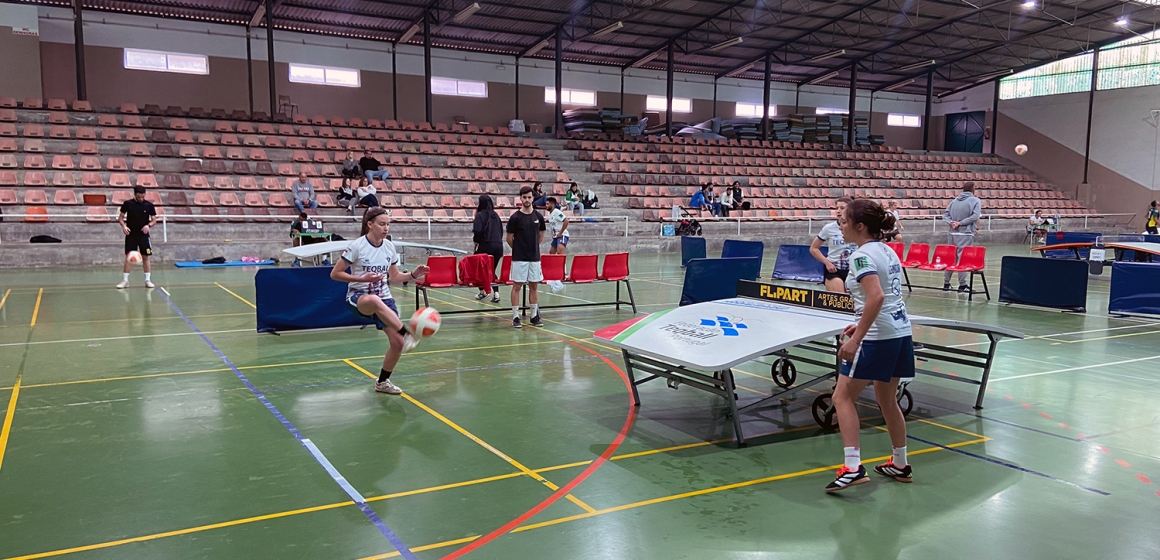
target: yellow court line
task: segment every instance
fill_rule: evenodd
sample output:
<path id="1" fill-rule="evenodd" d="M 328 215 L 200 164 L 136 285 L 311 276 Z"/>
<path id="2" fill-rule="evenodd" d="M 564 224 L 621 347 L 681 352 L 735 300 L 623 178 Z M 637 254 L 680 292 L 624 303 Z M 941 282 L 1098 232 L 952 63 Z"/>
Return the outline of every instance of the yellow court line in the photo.
<path id="1" fill-rule="evenodd" d="M 38 292 L 36 303 L 34 309 L 31 320 L 30 327 L 35 327 L 40 306 L 44 290 L 41 287 Z"/>
<path id="2" fill-rule="evenodd" d="M 252 303 L 219 283 L 214 282 L 215 285 L 228 293 L 256 310 L 256 306 Z"/>
<path id="3" fill-rule="evenodd" d="M 1153 330 L 1155 331 L 1150 331 L 1107 336 L 1101 337 L 1067 341 L 1059 341 L 1055 344 L 1071 344 L 1095 341 L 1112 339 L 1160 333 L 1160 330 Z"/>
<path id="4" fill-rule="evenodd" d="M 172 315 L 174 316 L 150 317 L 139 317 L 116 319 L 93 320 L 77 321 L 64 321 L 40 322 L 41 325 L 72 325 L 121 322 L 142 321 L 148 321 L 181 319 L 180 316 Z M 255 312 L 247 312 L 245 313 L 208 314 L 198 315 L 187 315 L 188 318 L 224 317 L 231 316 L 253 316 Z M 14 325 L 0 325 L 0 328 L 16 326 Z M 2 307 L 2 302 L 0 302 L 0 307 Z"/>
<path id="5" fill-rule="evenodd" d="M 0 300 L 0 309 L 2 309 L 8 297 L 12 291 L 12 289 L 8 289 Z"/>
<path id="6" fill-rule="evenodd" d="M 18 376 L 11 394 L 4 420 L 2 428 L 0 428 L 0 467 L 2 465 L 10 433 L 21 383 L 21 378 Z"/>
<path id="7" fill-rule="evenodd" d="M 498 457 L 515 467 L 523 473 L 544 485 L 553 491 L 559 490 L 558 486 L 544 478 L 524 465 L 445 417 L 404 392 L 400 395 L 410 402 L 419 407 Z M 569 494 L 565 496 L 571 501 L 586 511 L 591 512 L 595 510 L 577 498 Z M 378 379 L 374 374 L 348 360 L 343 360 L 349 365 L 373 379 Z"/>

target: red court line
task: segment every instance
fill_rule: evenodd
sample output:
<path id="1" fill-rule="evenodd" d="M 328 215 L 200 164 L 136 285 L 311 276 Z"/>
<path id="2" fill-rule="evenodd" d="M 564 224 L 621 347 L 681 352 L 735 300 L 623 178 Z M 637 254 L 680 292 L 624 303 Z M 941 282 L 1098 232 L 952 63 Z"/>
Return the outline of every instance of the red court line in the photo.
<path id="1" fill-rule="evenodd" d="M 1040 412 L 1039 414 L 1045 418 L 1050 419 L 1053 417 L 1046 413 Z"/>
<path id="2" fill-rule="evenodd" d="M 1106 453 L 1110 453 L 1110 450 L 1103 446 L 1099 446 L 1098 448 L 1101 452 Z"/>
<path id="3" fill-rule="evenodd" d="M 1072 429 L 1070 426 L 1064 423 L 1059 423 L 1059 427 L 1060 426 L 1065 429 Z"/>
<path id="4" fill-rule="evenodd" d="M 637 410 L 631 399 L 632 391 L 631 383 L 625 373 L 615 364 L 597 352 L 569 340 L 544 332 L 543 334 L 572 345 L 598 357 L 619 374 L 629 392 L 629 412 L 624 423 L 615 439 L 598 458 L 591 463 L 583 472 L 539 504 L 501 527 L 475 540 L 463 547 L 445 556 L 440 560 L 451 560 L 459 558 L 517 527 L 569 493 L 608 460 L 626 438 L 637 414 Z"/>
<path id="5" fill-rule="evenodd" d="M 1020 403 L 1021 405 L 1022 406 L 1026 408 L 1031 409 L 1033 408 L 1033 406 L 1026 403 Z"/>
<path id="6" fill-rule="evenodd" d="M 1135 476 L 1142 482 L 1146 484 L 1151 484 L 1152 482 L 1149 478 L 1142 474 L 1139 474 Z"/>
<path id="7" fill-rule="evenodd" d="M 1125 461 L 1121 459 L 1117 459 L 1116 462 L 1121 466 L 1127 468 L 1131 468 L 1131 465 Z"/>

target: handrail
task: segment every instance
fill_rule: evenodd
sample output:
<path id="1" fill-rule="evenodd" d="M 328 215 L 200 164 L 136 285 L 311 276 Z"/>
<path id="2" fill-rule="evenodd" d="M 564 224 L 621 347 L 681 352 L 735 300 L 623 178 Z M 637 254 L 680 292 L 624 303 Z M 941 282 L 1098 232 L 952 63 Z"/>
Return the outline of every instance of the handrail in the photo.
<path id="1" fill-rule="evenodd" d="M 803 216 L 799 217 L 752 217 L 732 216 L 728 217 L 710 216 L 701 217 L 693 215 L 693 218 L 701 222 L 726 222 L 735 221 L 737 225 L 737 233 L 741 235 L 741 226 L 743 222 L 806 221 L 809 234 L 813 234 L 812 225 L 813 221 L 827 222 L 832 221 L 832 217 Z M 944 223 L 942 213 L 936 214 L 923 214 L 915 216 L 903 216 L 901 222 L 905 222 L 909 220 L 932 220 L 932 232 L 938 233 L 940 223 Z M 986 219 L 988 231 L 992 230 L 992 219 L 1017 220 L 1026 219 L 1034 215 L 1030 212 L 1025 215 L 982 214 L 980 219 Z M 1083 215 L 1084 221 L 1083 229 L 1088 229 L 1089 225 L 1088 218 L 1129 216 L 1133 218 L 1139 213 L 1098 213 Z M 1062 226 L 1065 220 L 1077 219 L 1082 216 L 1059 216 L 1057 220 L 1057 227 Z M 678 222 L 684 218 L 673 218 L 669 216 L 660 216 L 660 222 Z"/>

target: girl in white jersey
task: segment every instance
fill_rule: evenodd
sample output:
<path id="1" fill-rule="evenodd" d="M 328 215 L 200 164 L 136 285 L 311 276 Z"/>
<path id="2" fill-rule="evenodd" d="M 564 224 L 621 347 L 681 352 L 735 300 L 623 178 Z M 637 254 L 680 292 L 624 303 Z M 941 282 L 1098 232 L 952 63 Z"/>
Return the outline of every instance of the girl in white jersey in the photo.
<path id="1" fill-rule="evenodd" d="M 836 215 L 839 219 L 823 226 L 817 237 L 813 240 L 809 250 L 812 256 L 824 265 L 823 275 L 826 291 L 842 293 L 846 292 L 845 284 L 849 270 L 849 256 L 857 247 L 854 243 L 844 238 L 839 222 L 847 206 L 853 200 L 848 197 L 839 197 L 836 202 Z M 824 243 L 828 248 L 828 253 L 824 256 L 821 251 Z"/>
<path id="2" fill-rule="evenodd" d="M 865 199 L 851 201 L 839 219 L 844 239 L 857 244 L 858 249 L 850 255 L 850 273 L 845 283 L 852 297 L 858 322 L 847 327 L 842 336 L 848 339 L 839 347 L 838 356 L 843 362 L 833 398 L 844 447 L 845 461 L 835 480 L 826 487 L 826 492 L 834 492 L 869 481 L 866 470 L 861 464 L 859 444 L 860 423 L 855 403 L 860 393 L 872 382 L 877 402 L 887 426 L 893 447 L 892 459 L 874 469 L 879 474 L 906 483 L 912 482 L 912 470 L 906 458 L 906 430 L 904 417 L 895 398 L 900 378 L 914 377 L 914 357 L 910 323 L 901 294 L 902 267 L 894 251 L 882 242 L 883 235 L 895 227 L 895 219 L 876 202 Z"/>
<path id="3" fill-rule="evenodd" d="M 392 242 L 386 238 L 389 230 L 389 216 L 382 207 L 372 207 L 365 212 L 362 222 L 361 237 L 352 242 L 344 252 L 330 273 L 331 279 L 348 283 L 346 303 L 351 312 L 361 317 L 373 319 L 377 327 L 388 336 L 390 346 L 385 355 L 376 387 L 377 392 L 399 394 L 403 391 L 393 384 L 389 379 L 402 353 L 413 348 L 419 342 L 404 328 L 394 300 L 391 296 L 388 282 L 404 282 L 425 276 L 429 269 L 424 265 L 419 266 L 409 273 L 401 273 L 398 269 L 399 257 Z"/>

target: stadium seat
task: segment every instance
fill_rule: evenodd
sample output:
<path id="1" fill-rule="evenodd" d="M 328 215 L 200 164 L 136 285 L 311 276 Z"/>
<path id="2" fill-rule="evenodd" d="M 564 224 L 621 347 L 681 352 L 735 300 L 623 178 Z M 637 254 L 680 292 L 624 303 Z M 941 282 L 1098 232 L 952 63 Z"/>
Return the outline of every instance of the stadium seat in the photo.
<path id="1" fill-rule="evenodd" d="M 106 207 L 103 205 L 98 206 L 89 206 L 86 210 L 86 221 L 91 222 L 106 222 L 110 221 L 111 217 L 108 212 Z"/>
<path id="2" fill-rule="evenodd" d="M 47 208 L 43 206 L 28 206 L 25 211 L 28 216 L 24 217 L 26 222 L 46 222 L 50 221 L 48 215 Z"/>
<path id="3" fill-rule="evenodd" d="M 944 270 L 956 264 L 956 247 L 953 245 L 936 245 L 931 262 L 918 266 L 919 270 L 932 270 L 937 271 Z"/>
<path id="4" fill-rule="evenodd" d="M 566 255 L 541 255 L 541 264 L 544 281 L 565 281 L 565 267 L 567 258 Z"/>
<path id="5" fill-rule="evenodd" d="M 906 260 L 902 261 L 903 268 L 917 268 L 928 263 L 930 258 L 929 253 L 930 245 L 922 243 L 911 243 Z"/>
<path id="6" fill-rule="evenodd" d="M 899 259 L 900 263 L 904 261 L 903 253 L 904 249 L 904 244 L 900 242 L 888 242 L 884 243 L 893 250 Z"/>
<path id="7" fill-rule="evenodd" d="M 42 190 L 29 189 L 25 191 L 24 198 L 24 204 L 29 205 L 44 205 L 48 203 L 46 193 Z"/>
<path id="8" fill-rule="evenodd" d="M 416 282 L 417 285 L 432 288 L 443 288 L 453 286 L 457 284 L 456 256 L 430 256 L 427 260 L 427 265 L 430 269 L 427 275 Z"/>
<path id="9" fill-rule="evenodd" d="M 0 204 L 7 205 L 12 205 L 17 204 L 18 200 L 15 191 L 10 189 L 0 190 Z"/>
<path id="10" fill-rule="evenodd" d="M 64 189 L 58 189 L 54 194 L 54 198 L 53 203 L 56 205 L 74 205 L 78 204 L 78 201 L 74 192 L 75 191 Z"/>
<path id="11" fill-rule="evenodd" d="M 574 283 L 590 283 L 598 279 L 597 267 L 598 261 L 598 255 L 578 255 L 572 258 L 572 265 L 568 281 Z"/>

